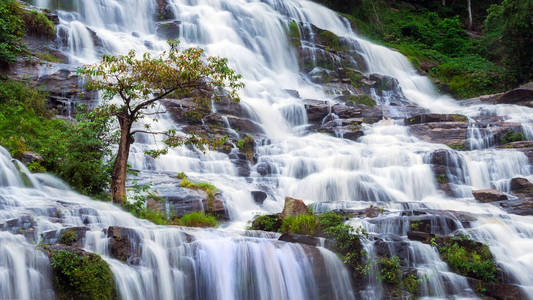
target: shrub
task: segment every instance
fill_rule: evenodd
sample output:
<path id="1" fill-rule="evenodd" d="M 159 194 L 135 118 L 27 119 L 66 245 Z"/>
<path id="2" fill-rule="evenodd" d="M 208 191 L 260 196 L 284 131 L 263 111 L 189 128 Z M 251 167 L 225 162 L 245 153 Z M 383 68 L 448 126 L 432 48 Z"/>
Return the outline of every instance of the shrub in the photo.
<path id="1" fill-rule="evenodd" d="M 5 67 L 14 62 L 18 56 L 24 52 L 25 48 L 21 42 L 21 38 L 24 33 L 24 23 L 20 16 L 22 11 L 17 2 L 13 0 L 4 0 L 0 2 L 0 67 Z"/>
<path id="2" fill-rule="evenodd" d="M 317 218 L 313 215 L 302 215 L 294 217 L 288 217 L 283 219 L 280 231 L 286 233 L 312 235 L 318 232 L 319 226 Z"/>
<path id="3" fill-rule="evenodd" d="M 260 216 L 254 219 L 249 229 L 254 230 L 259 230 L 266 231 L 277 232 L 280 230 L 282 222 L 279 215 L 275 214 L 276 215 L 268 215 Z"/>
<path id="4" fill-rule="evenodd" d="M 476 242 L 465 236 L 458 236 L 447 240 L 443 239 L 436 241 L 441 256 L 449 265 L 454 271 L 464 276 L 472 277 L 478 279 L 488 282 L 494 282 L 496 279 L 496 275 L 497 269 L 495 265 L 494 260 L 488 246 Z"/>
<path id="5" fill-rule="evenodd" d="M 376 103 L 374 99 L 367 95 L 358 95 L 360 96 L 355 95 L 351 95 L 347 100 L 348 103 L 353 103 L 363 105 L 365 105 L 371 108 L 375 107 L 376 105 Z"/>
<path id="6" fill-rule="evenodd" d="M 516 131 L 509 129 L 511 130 L 507 130 L 503 136 L 501 137 L 500 142 L 503 144 L 507 144 L 513 142 L 522 141 L 526 139 L 524 133 L 522 132 L 514 132 Z"/>
<path id="7" fill-rule="evenodd" d="M 415 295 L 418 294 L 420 280 L 417 275 L 413 274 L 409 274 L 403 278 L 403 285 L 406 291 L 410 292 L 410 293 Z"/>
<path id="8" fill-rule="evenodd" d="M 35 11 L 24 12 L 22 15 L 24 22 L 27 34 L 37 36 L 43 37 L 54 38 L 56 34 L 56 30 L 54 24 L 41 12 L 33 10 Z"/>
<path id="9" fill-rule="evenodd" d="M 219 224 L 218 223 L 215 217 L 206 215 L 202 212 L 193 212 L 182 216 L 179 220 L 179 225 L 189 227 L 215 227 Z"/>
<path id="10" fill-rule="evenodd" d="M 320 227 L 322 230 L 326 230 L 327 228 L 334 227 L 340 225 L 342 225 L 344 221 L 344 217 L 342 215 L 332 212 L 327 212 L 320 215 L 319 216 L 319 221 Z"/>
<path id="11" fill-rule="evenodd" d="M 65 245 L 70 246 L 75 242 L 77 241 L 77 235 L 75 231 L 69 229 L 65 229 L 61 234 L 59 239 L 60 243 L 64 244 Z"/>
<path id="12" fill-rule="evenodd" d="M 396 256 L 389 258 L 381 258 L 377 261 L 380 268 L 380 273 L 379 278 L 385 281 L 386 283 L 396 285 L 400 284 L 402 274 L 400 268 L 400 259 Z"/>
<path id="13" fill-rule="evenodd" d="M 60 250 L 52 253 L 50 258 L 54 276 L 54 282 L 56 289 L 58 299 L 88 299 L 100 299 L 104 300 L 117 299 L 117 293 L 112 272 L 106 262 L 99 256 L 95 254 L 80 255 L 66 250 Z"/>

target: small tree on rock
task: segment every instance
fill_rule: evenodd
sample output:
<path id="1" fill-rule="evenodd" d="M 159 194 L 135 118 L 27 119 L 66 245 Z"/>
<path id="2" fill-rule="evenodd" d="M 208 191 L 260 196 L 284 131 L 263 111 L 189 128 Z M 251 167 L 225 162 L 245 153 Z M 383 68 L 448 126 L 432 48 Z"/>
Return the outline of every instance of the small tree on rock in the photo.
<path id="1" fill-rule="evenodd" d="M 132 50 L 126 55 L 113 56 L 105 54 L 100 63 L 83 67 L 77 72 L 88 79 L 87 89 L 101 91 L 104 102 L 100 105 L 112 116 L 116 117 L 120 128 L 120 137 L 117 154 L 113 167 L 112 178 L 112 192 L 113 202 L 125 204 L 126 198 L 126 187 L 127 163 L 131 144 L 134 142 L 134 135 L 140 132 L 166 135 L 166 147 L 162 150 L 155 150 L 150 153 L 156 155 L 166 152 L 167 148 L 181 145 L 216 146 L 219 141 L 212 141 L 194 135 L 188 136 L 177 135 L 175 129 L 167 132 L 151 132 L 148 125 L 144 130 L 132 130 L 133 124 L 150 114 L 149 109 L 154 107 L 158 101 L 171 95 L 176 96 L 193 95 L 197 101 L 205 101 L 218 100 L 222 95 L 234 101 L 238 101 L 237 89 L 244 87 L 240 81 L 241 76 L 227 66 L 227 59 L 216 57 L 203 58 L 203 50 L 198 48 L 190 48 L 180 52 L 177 41 L 169 41 L 170 49 L 155 58 L 147 53 L 138 59 L 136 52 Z"/>

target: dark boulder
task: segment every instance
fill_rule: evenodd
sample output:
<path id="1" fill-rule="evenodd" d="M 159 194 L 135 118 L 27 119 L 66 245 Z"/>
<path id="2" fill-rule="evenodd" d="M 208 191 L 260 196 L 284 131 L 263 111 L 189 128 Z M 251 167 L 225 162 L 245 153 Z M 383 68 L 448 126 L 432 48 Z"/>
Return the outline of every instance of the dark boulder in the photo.
<path id="1" fill-rule="evenodd" d="M 107 235 L 109 239 L 109 248 L 111 256 L 129 264 L 135 265 L 139 264 L 142 252 L 141 236 L 137 232 L 132 229 L 123 227 L 116 226 L 112 226 L 107 229 Z"/>
<path id="2" fill-rule="evenodd" d="M 483 203 L 494 202 L 508 200 L 508 197 L 504 194 L 497 190 L 490 189 L 487 189 L 483 190 L 478 190 L 472 191 L 472 193 L 475 199 Z"/>
<path id="3" fill-rule="evenodd" d="M 259 204 L 263 204 L 263 202 L 267 199 L 267 195 L 265 192 L 261 191 L 252 191 L 251 194 L 253 198 L 255 203 Z"/>
<path id="4" fill-rule="evenodd" d="M 533 107 L 533 82 L 524 85 L 516 89 L 507 92 L 502 95 L 497 101 L 498 104 L 513 104 L 526 106 Z"/>
<path id="5" fill-rule="evenodd" d="M 511 192 L 525 198 L 533 198 L 533 183 L 528 180 L 529 179 L 523 178 L 513 178 L 511 181 L 510 186 Z"/>

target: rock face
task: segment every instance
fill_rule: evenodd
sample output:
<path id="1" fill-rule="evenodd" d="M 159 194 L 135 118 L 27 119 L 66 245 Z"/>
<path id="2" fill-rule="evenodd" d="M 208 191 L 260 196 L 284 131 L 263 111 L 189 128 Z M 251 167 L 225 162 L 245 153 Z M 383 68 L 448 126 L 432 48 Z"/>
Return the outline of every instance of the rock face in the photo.
<path id="1" fill-rule="evenodd" d="M 171 195 L 164 195 L 162 196 L 170 208 L 170 210 L 176 217 L 180 217 L 186 214 L 194 212 L 203 212 L 212 214 L 223 220 L 228 220 L 229 216 L 224 203 L 225 203 L 221 194 L 217 193 L 211 197 L 205 192 L 201 190 L 177 187 L 177 191 Z"/>
<path id="2" fill-rule="evenodd" d="M 497 190 L 490 189 L 487 189 L 483 190 L 476 190 L 472 192 L 473 195 L 475 199 L 483 203 L 494 202 L 508 200 L 508 197 L 504 194 Z"/>
<path id="3" fill-rule="evenodd" d="M 263 204 L 263 203 L 266 199 L 267 198 L 267 194 L 265 192 L 261 191 L 252 191 L 251 194 L 255 202 L 259 204 Z"/>
<path id="4" fill-rule="evenodd" d="M 281 218 L 283 219 L 287 217 L 292 217 L 307 214 L 308 212 L 307 207 L 303 201 L 289 197 L 286 197 L 285 200 L 284 208 L 281 214 Z"/>
<path id="5" fill-rule="evenodd" d="M 530 82 L 516 89 L 507 92 L 500 96 L 496 101 L 499 104 L 513 104 L 526 106 L 533 107 L 533 82 Z"/>
<path id="6" fill-rule="evenodd" d="M 529 163 L 533 166 L 533 141 L 520 141 L 516 142 L 512 142 L 499 147 L 499 148 L 504 149 L 512 149 L 514 150 L 523 152 L 528 158 Z"/>
<path id="7" fill-rule="evenodd" d="M 523 178 L 513 178 L 511 181 L 510 186 L 511 192 L 522 197 L 527 198 L 533 198 L 533 183 L 528 180 L 529 179 Z"/>
<path id="8" fill-rule="evenodd" d="M 409 126 L 410 132 L 419 138 L 427 142 L 444 144 L 456 150 L 467 150 L 467 132 L 468 126 L 467 117 L 460 115 L 434 114 L 424 114 L 412 117 L 405 120 L 405 124 Z"/>
<path id="9" fill-rule="evenodd" d="M 107 231 L 107 235 L 109 239 L 109 248 L 111 256 L 124 262 L 135 265 L 139 264 L 142 252 L 142 246 L 140 243 L 141 239 L 139 235 L 133 230 L 128 228 L 115 226 L 110 226 Z"/>

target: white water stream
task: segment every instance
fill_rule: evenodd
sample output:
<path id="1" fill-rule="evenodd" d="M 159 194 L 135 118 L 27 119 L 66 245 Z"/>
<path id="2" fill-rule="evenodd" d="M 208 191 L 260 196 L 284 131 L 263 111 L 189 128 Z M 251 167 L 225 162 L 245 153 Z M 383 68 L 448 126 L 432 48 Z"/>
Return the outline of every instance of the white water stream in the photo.
<path id="1" fill-rule="evenodd" d="M 23 219 L 19 229 L 33 223 L 34 231 L 24 234 L 39 242 L 41 233 L 54 232 L 64 227 L 85 226 L 90 228 L 85 246 L 87 250 L 102 254 L 111 265 L 122 299 L 323 299 L 374 299 L 382 297 L 380 283 L 374 279 L 363 291 L 352 290 L 348 273 L 334 254 L 327 250 L 274 241 L 278 236 L 261 235 L 249 238 L 242 230 L 254 215 L 281 211 L 285 195 L 330 208 L 364 208 L 375 204 L 393 213 L 378 226 L 365 219 L 349 221 L 377 235 L 395 234 L 406 241 L 406 233 L 397 217 L 406 207 L 460 211 L 477 215 L 477 220 L 471 229 L 461 229 L 489 245 L 498 262 L 522 288 L 525 299 L 533 298 L 533 218 L 511 215 L 491 204 L 481 204 L 472 198 L 471 189 L 505 188 L 513 177 L 533 177 L 527 158 L 523 153 L 507 150 L 481 149 L 455 154 L 454 159 L 463 162 L 457 167 L 463 176 L 455 182 L 459 198 L 450 198 L 439 191 L 426 154 L 448 146 L 423 142 L 408 133 L 408 128 L 391 119 L 366 127 L 364 138 L 354 142 L 319 134 L 301 135 L 296 125 L 305 124 L 307 118 L 301 100 L 290 96 L 284 89 L 298 90 L 302 98 L 331 100 L 321 87 L 310 83 L 300 74 L 295 50 L 287 37 L 288 21 L 293 20 L 329 30 L 360 45 L 371 73 L 380 73 L 397 79 L 404 94 L 411 102 L 436 113 L 460 113 L 473 117 L 483 114 L 499 115 L 511 122 L 520 122 L 530 139 L 533 119 L 533 109 L 509 105 L 462 107 L 449 97 L 438 94 L 429 79 L 419 75 L 403 55 L 359 38 L 344 20 L 331 11 L 310 1 L 298 0 L 169 0 L 169 7 L 179 21 L 180 39 L 184 47 L 198 46 L 206 49 L 207 54 L 228 57 L 231 66 L 244 76 L 246 87 L 242 92 L 243 104 L 253 112 L 254 121 L 262 125 L 270 142 L 257 148 L 260 163 L 267 163 L 273 170 L 271 175 L 262 177 L 253 169 L 250 178 L 239 177 L 237 169 L 226 154 L 215 152 L 202 153 L 183 148 L 175 149 L 155 161 L 144 155 L 144 150 L 152 148 L 157 141 L 146 137 L 133 147 L 130 162 L 144 181 L 153 182 L 157 189 L 168 194 L 175 192 L 175 173 L 184 172 L 193 179 L 211 182 L 222 191 L 232 220 L 221 230 L 199 230 L 157 227 L 147 221 L 139 220 L 109 204 L 95 201 L 58 187 L 58 183 L 47 176 L 26 174 L 24 180 L 5 152 L 0 147 L 0 225 L 14 219 Z M 61 12 L 58 34 L 73 65 L 96 62 L 102 53 L 124 53 L 130 50 L 158 52 L 166 48 L 166 41 L 157 35 L 157 2 L 148 0 L 74 0 Z M 0 233 L 0 299 L 22 299 L 53 298 L 49 268 L 45 256 L 21 236 L 6 231 Z M 409 241 L 409 264 L 428 280 L 421 284 L 421 296 L 435 298 L 476 297 L 463 277 L 451 273 L 431 246 Z M 126 265 L 109 257 L 106 235 L 101 231 L 110 226 L 129 227 L 141 239 L 142 255 L 139 266 Z M 263 205 L 254 203 L 250 191 L 265 189 L 269 195 Z M 154 125 L 159 129 L 176 128 L 169 116 L 164 116 Z M 63 1 L 39 0 L 36 4 L 42 7 L 63 8 Z M 484 145 L 482 134 L 471 133 L 476 145 Z M 364 246 L 372 258 L 374 245 L 369 242 Z M 325 277 L 329 279 L 326 290 L 318 281 Z M 325 266 L 317 272 L 317 257 Z M 25 187 L 28 179 L 34 187 Z"/>

